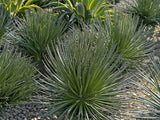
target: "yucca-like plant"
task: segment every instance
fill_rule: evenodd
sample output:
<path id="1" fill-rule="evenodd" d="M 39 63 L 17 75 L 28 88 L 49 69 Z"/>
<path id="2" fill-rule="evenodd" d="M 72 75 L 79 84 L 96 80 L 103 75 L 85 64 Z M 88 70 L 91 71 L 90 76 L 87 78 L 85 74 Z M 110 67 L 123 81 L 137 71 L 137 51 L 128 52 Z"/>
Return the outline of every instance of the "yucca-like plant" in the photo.
<path id="1" fill-rule="evenodd" d="M 122 81 L 122 77 L 121 74 L 122 68 L 117 68 L 119 61 L 121 57 L 114 53 L 114 47 L 110 50 L 106 49 L 105 40 L 101 34 L 97 34 L 97 31 L 94 29 L 83 29 L 83 32 L 74 29 L 71 37 L 68 33 L 65 37 L 65 42 L 58 41 L 60 42 L 55 48 L 54 44 L 51 48 L 47 47 L 47 51 L 48 55 L 44 61 L 46 73 L 41 80 L 36 82 L 40 83 L 38 85 L 44 95 L 43 100 L 49 102 L 51 107 L 49 114 L 56 114 L 59 120 L 69 119 L 70 120 L 102 120 L 106 119 L 107 120 L 114 119 L 114 114 L 118 112 L 122 101 L 120 97 L 117 96 L 122 93 L 120 85 Z"/>
<path id="2" fill-rule="evenodd" d="M 29 99 L 29 98 L 35 89 L 35 84 L 34 79 L 36 75 L 34 74 L 36 73 L 32 65 L 31 64 L 30 60 L 26 59 L 25 57 L 21 57 L 21 55 L 14 52 L 12 50 L 10 51 L 5 48 L 1 54 L 0 57 L 0 111 L 4 109 L 3 108 L 10 105 L 21 104 L 24 102 L 25 98 Z"/>
<path id="3" fill-rule="evenodd" d="M 11 20 L 9 12 L 8 12 L 2 4 L 0 4 L 0 12 L 1 10 L 0 15 L 0 42 L 3 42 L 1 40 L 3 35 L 5 34 L 11 25 Z"/>
<path id="4" fill-rule="evenodd" d="M 60 19 L 56 17 L 58 16 L 54 16 L 47 12 L 43 11 L 36 11 L 38 12 L 34 12 L 27 15 L 26 18 L 19 23 L 18 22 L 18 26 L 15 32 L 10 33 L 7 38 L 11 42 L 15 45 L 21 50 L 29 56 L 32 56 L 34 60 L 42 60 L 43 56 L 46 52 L 46 47 L 51 41 L 55 41 L 58 36 L 62 36 L 61 35 L 63 32 L 65 25 L 65 23 Z"/>
<path id="5" fill-rule="evenodd" d="M 158 64 L 152 61 L 150 65 L 148 65 L 147 69 L 139 69 L 139 74 L 136 75 L 140 82 L 138 83 L 137 84 L 141 90 L 142 91 L 144 91 L 140 94 L 142 94 L 142 97 L 139 96 L 136 100 L 143 104 L 140 104 L 138 105 L 141 110 L 138 111 L 138 114 L 140 114 L 134 117 L 145 119 L 148 120 L 159 120 L 160 118 L 160 61 Z"/>
<path id="6" fill-rule="evenodd" d="M 126 0 L 124 5 L 127 6 L 123 8 L 124 12 L 127 13 L 134 15 L 140 16 L 139 17 L 140 19 L 139 24 L 143 23 L 144 24 L 148 26 L 149 25 L 153 26 L 157 25 L 160 21 L 160 1 L 158 0 L 128 0 L 130 1 Z"/>
<path id="7" fill-rule="evenodd" d="M 147 34 L 145 31 L 144 26 L 138 26 L 139 19 L 130 15 L 125 15 L 121 13 L 115 12 L 112 17 L 110 17 L 106 16 L 106 21 L 104 24 L 106 33 L 110 38 L 110 42 L 109 40 L 107 48 L 111 48 L 114 43 L 116 45 L 116 49 L 118 52 L 118 54 L 123 54 L 122 59 L 122 60 L 126 62 L 137 63 L 141 63 L 144 58 L 149 51 L 150 49 L 152 44 L 149 43 L 146 39 L 145 35 Z M 101 29 L 100 27 L 99 29 Z"/>

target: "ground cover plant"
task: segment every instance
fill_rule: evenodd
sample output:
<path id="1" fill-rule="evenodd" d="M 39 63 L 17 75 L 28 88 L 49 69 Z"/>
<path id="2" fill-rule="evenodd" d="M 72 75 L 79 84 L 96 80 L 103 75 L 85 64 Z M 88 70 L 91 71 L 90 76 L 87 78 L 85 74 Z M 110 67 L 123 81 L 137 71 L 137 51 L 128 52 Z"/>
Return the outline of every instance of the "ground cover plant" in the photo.
<path id="1" fill-rule="evenodd" d="M 0 56 L 0 111 L 2 111 L 5 106 L 6 106 L 23 103 L 21 102 L 23 101 L 24 103 L 25 98 L 31 96 L 31 93 L 35 90 L 34 84 L 35 86 L 34 78 L 36 78 L 35 75 L 36 77 L 35 71 L 32 64 L 31 65 L 31 61 L 24 57 L 21 57 L 21 54 L 18 54 L 12 51 L 12 50 L 10 51 L 5 48 L 2 52 Z"/>

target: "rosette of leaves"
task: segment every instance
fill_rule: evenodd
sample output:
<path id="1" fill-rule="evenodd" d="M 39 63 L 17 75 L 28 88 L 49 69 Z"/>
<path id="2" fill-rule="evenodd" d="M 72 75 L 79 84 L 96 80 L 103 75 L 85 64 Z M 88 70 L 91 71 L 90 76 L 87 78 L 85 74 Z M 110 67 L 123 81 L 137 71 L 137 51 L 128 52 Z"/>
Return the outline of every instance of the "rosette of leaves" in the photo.
<path id="1" fill-rule="evenodd" d="M 139 73 L 136 75 L 140 82 L 135 84 L 141 89 L 142 93 L 142 97 L 140 97 L 136 98 L 136 102 L 137 101 L 142 104 L 140 104 L 138 105 L 141 110 L 137 111 L 136 110 L 136 114 L 138 111 L 138 115 L 134 117 L 140 118 L 146 120 L 158 120 L 160 117 L 160 62 L 156 63 L 152 61 L 151 60 L 151 64 L 148 65 L 146 69 L 139 68 Z"/>
<path id="2" fill-rule="evenodd" d="M 16 53 L 11 50 L 9 51 L 6 47 L 2 52 L 0 56 L 0 111 L 3 110 L 4 107 L 12 105 L 21 104 L 25 102 L 26 98 L 29 99 L 29 98 L 35 89 L 35 84 L 34 80 L 36 77 L 36 73 L 30 60 L 26 58 L 21 56 L 21 54 Z"/>
<path id="3" fill-rule="evenodd" d="M 106 22 L 103 23 L 103 24 L 106 34 L 108 34 L 111 40 L 108 43 L 108 48 L 111 48 L 114 43 L 116 45 L 116 49 L 118 52 L 118 54 L 122 54 L 123 55 L 122 58 L 123 62 L 134 63 L 135 63 L 134 65 L 138 63 L 143 63 L 144 58 L 145 58 L 151 49 L 152 48 L 152 44 L 148 41 L 146 41 L 146 39 L 145 35 L 147 35 L 147 33 L 145 30 L 145 26 L 139 26 L 138 28 L 139 20 L 139 19 L 130 15 L 126 15 L 118 12 L 115 12 L 112 17 L 106 15 Z M 101 28 L 102 27 L 98 28 L 101 29 Z"/>
<path id="4" fill-rule="evenodd" d="M 107 120 L 115 118 L 114 114 L 118 111 L 122 103 L 122 99 L 117 96 L 122 93 L 120 85 L 123 79 L 122 75 L 121 77 L 122 68 L 117 68 L 121 57 L 114 53 L 114 45 L 112 50 L 106 49 L 105 42 L 101 34 L 97 34 L 97 31 L 94 29 L 83 29 L 83 33 L 79 30 L 73 30 L 71 37 L 69 34 L 65 37 L 66 41 L 64 42 L 59 41 L 59 44 L 47 48 L 48 57 L 44 61 L 46 72 L 43 76 L 43 78 L 38 81 L 38 85 L 41 91 L 44 95 L 44 98 L 42 100 L 49 103 L 51 107 L 49 114 L 56 114 L 59 120 L 69 119 L 70 120 L 90 120 L 94 119 L 99 120 Z"/>
<path id="5" fill-rule="evenodd" d="M 30 14 L 26 15 L 26 18 L 19 22 L 18 23 L 18 27 L 17 27 L 15 32 L 10 33 L 7 38 L 11 43 L 17 46 L 18 46 L 19 50 L 20 50 L 28 56 L 30 56 L 34 59 L 32 60 L 42 60 L 43 58 L 43 56 L 46 52 L 46 47 L 51 41 L 55 41 L 57 37 L 62 35 L 62 34 L 65 29 L 65 22 L 64 22 L 56 16 L 54 16 L 49 13 L 44 11 L 38 10 L 37 12 L 29 13 Z"/>
<path id="6" fill-rule="evenodd" d="M 126 4 L 123 4 L 127 7 L 122 8 L 124 12 L 130 14 L 139 16 L 140 19 L 139 24 L 140 25 L 142 23 L 147 26 L 154 26 L 158 24 L 159 24 L 160 20 L 160 1 L 158 0 L 131 0 L 123 2 Z"/>

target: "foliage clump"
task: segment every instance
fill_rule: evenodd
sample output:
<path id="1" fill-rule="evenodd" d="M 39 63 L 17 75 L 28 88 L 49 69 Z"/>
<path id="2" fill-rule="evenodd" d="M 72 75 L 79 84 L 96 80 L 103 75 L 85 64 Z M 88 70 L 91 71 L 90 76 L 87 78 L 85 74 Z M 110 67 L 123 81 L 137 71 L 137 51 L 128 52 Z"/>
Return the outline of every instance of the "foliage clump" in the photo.
<path id="1" fill-rule="evenodd" d="M 35 84 L 34 79 L 36 75 L 33 66 L 30 61 L 26 58 L 21 56 L 21 54 L 18 54 L 12 51 L 11 49 L 10 51 L 5 48 L 2 52 L 0 56 L 0 110 L 2 110 L 2 108 L 6 106 L 18 104 L 22 103 L 22 101 L 24 101 L 26 97 L 28 98 L 32 93 L 35 89 Z"/>
<path id="2" fill-rule="evenodd" d="M 46 72 L 43 76 L 44 78 L 40 79 L 39 83 L 39 87 L 42 93 L 44 93 L 44 100 L 51 103 L 49 104 L 55 108 L 50 110 L 50 114 L 57 114 L 59 119 L 64 119 L 66 118 L 72 120 L 76 119 L 79 120 L 100 119 L 98 120 L 105 119 L 114 119 L 114 114 L 118 111 L 121 106 L 122 99 L 118 96 L 122 92 L 120 87 L 122 80 L 121 72 L 123 71 L 124 66 L 117 68 L 117 64 L 118 64 L 121 57 L 114 53 L 114 46 L 111 50 L 106 49 L 105 41 L 100 34 L 96 34 L 96 30 L 90 29 L 84 29 L 84 31 L 82 32 L 78 30 L 72 30 L 74 31 L 71 36 L 69 35 L 65 37 L 66 41 L 62 43 L 60 40 L 58 45 L 47 49 L 48 56 L 44 61 Z M 51 52 L 54 51 L 54 54 Z"/>
<path id="3" fill-rule="evenodd" d="M 127 6 L 123 8 L 125 13 L 131 14 L 133 15 L 137 15 L 140 19 L 139 24 L 143 24 L 142 23 L 147 26 L 154 26 L 159 24 L 160 20 L 160 1 L 158 0 L 132 0 L 128 1 L 125 1 L 124 7 L 125 6 Z"/>
<path id="4" fill-rule="evenodd" d="M 40 10 L 36 11 L 38 12 L 29 13 L 26 17 L 26 18 L 19 22 L 18 21 L 17 27 L 15 31 L 10 33 L 7 38 L 12 44 L 16 46 L 24 53 L 28 56 L 34 57 L 32 58 L 35 60 L 42 60 L 43 58 L 43 56 L 46 52 L 46 47 L 51 41 L 55 41 L 56 40 L 58 36 L 62 35 L 63 31 L 65 27 L 65 23 L 56 16 L 50 14 L 50 13 Z"/>

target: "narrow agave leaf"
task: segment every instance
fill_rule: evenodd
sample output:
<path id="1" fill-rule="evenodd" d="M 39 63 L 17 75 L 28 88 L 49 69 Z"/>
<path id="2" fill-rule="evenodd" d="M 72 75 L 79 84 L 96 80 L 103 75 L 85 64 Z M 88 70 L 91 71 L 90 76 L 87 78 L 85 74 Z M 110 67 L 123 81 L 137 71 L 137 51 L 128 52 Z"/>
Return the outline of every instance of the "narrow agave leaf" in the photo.
<path id="1" fill-rule="evenodd" d="M 98 3 L 95 4 L 95 6 L 94 5 L 92 5 L 92 7 L 91 7 L 92 9 L 91 10 L 92 10 L 93 14 L 95 14 L 102 6 L 107 6 L 107 3 L 105 3 L 105 5 L 103 5 L 104 4 L 104 0 L 99 0 Z M 93 1 L 96 1 L 96 0 Z M 94 3 L 93 4 L 94 4 Z M 105 10 L 104 11 L 105 11 Z"/>
<path id="2" fill-rule="evenodd" d="M 70 0 L 66 0 L 66 1 L 73 10 L 73 6 L 71 1 Z"/>
<path id="3" fill-rule="evenodd" d="M 26 1 L 25 6 L 29 5 L 34 1 L 32 0 L 27 0 L 27 3 Z"/>
<path id="4" fill-rule="evenodd" d="M 27 5 L 29 6 L 24 6 L 19 9 L 19 12 L 24 11 L 28 9 L 30 10 L 34 8 L 41 8 L 39 6 L 35 5 Z"/>

